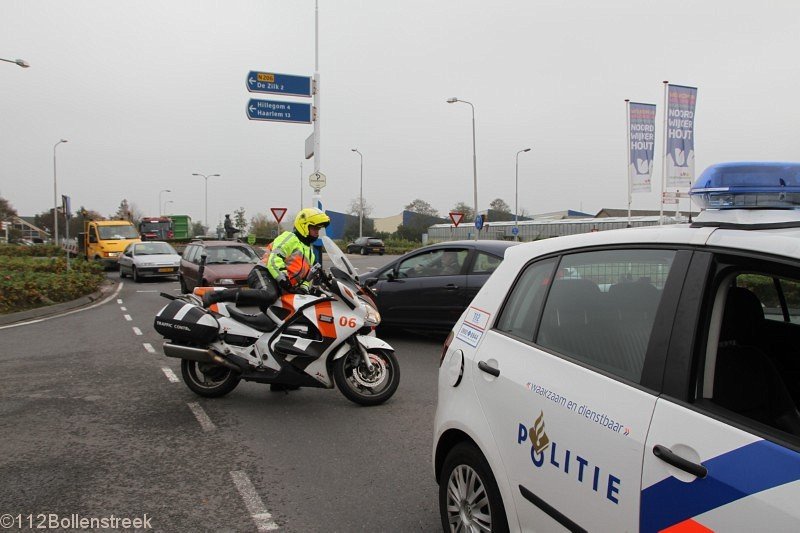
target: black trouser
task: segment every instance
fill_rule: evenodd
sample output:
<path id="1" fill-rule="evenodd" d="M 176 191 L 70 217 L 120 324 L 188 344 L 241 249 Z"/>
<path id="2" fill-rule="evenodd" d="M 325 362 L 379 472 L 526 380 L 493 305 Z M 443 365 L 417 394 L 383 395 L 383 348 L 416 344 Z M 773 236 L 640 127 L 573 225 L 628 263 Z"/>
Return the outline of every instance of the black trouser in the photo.
<path id="1" fill-rule="evenodd" d="M 211 291 L 204 295 L 204 304 L 207 306 L 217 302 L 233 302 L 238 305 L 249 306 L 258 306 L 264 312 L 273 303 L 277 300 L 279 293 L 277 285 L 267 271 L 259 266 L 255 266 L 251 271 L 248 277 L 248 285 L 252 288 L 234 289 L 228 289 L 220 291 Z"/>

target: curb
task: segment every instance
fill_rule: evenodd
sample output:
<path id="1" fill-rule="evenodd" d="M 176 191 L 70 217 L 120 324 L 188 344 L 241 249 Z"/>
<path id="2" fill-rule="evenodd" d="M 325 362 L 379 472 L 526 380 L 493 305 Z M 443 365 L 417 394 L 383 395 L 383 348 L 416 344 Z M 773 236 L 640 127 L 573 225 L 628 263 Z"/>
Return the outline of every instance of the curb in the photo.
<path id="1" fill-rule="evenodd" d="M 29 320 L 47 317 L 89 305 L 103 298 L 115 290 L 117 282 L 106 280 L 98 291 L 71 301 L 9 314 L 0 315 L 0 325 L 7 325 Z"/>

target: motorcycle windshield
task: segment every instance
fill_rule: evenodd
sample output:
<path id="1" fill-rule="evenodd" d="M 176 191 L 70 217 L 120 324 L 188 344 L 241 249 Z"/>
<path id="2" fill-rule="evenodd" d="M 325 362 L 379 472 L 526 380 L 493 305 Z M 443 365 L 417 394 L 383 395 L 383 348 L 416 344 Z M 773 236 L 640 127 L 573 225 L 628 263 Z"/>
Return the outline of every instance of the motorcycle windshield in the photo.
<path id="1" fill-rule="evenodd" d="M 355 268 L 346 256 L 333 240 L 326 236 L 321 237 L 326 251 L 333 265 L 343 272 L 347 274 L 353 281 L 357 280 L 357 276 Z"/>

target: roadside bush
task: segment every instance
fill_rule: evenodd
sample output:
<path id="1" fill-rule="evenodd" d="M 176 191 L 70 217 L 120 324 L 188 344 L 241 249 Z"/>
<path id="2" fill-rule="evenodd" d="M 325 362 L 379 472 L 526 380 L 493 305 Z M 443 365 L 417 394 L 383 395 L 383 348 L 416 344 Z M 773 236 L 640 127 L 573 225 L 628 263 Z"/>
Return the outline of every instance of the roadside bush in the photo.
<path id="1" fill-rule="evenodd" d="M 71 260 L 71 269 L 67 271 L 65 258 L 39 257 L 9 257 L 0 253 L 0 314 L 20 311 L 72 300 L 96 291 L 106 279 L 102 269 L 99 265 L 81 260 Z"/>
<path id="2" fill-rule="evenodd" d="M 17 257 L 65 257 L 65 251 L 54 245 L 37 244 L 30 246 L 6 244 L 0 244 L 0 256 Z"/>

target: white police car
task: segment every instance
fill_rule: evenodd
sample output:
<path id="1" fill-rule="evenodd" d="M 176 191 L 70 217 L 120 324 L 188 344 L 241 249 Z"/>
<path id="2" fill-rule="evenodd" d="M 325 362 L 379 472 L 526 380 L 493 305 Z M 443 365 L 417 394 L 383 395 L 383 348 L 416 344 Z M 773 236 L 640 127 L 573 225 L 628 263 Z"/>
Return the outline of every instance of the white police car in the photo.
<path id="1" fill-rule="evenodd" d="M 465 311 L 445 344 L 440 371 L 433 455 L 443 527 L 449 531 L 721 531 L 800 531 L 800 193 L 800 163 L 732 163 L 709 167 L 690 191 L 705 208 L 692 224 L 601 232 L 550 239 L 508 248 L 504 261 Z"/>

